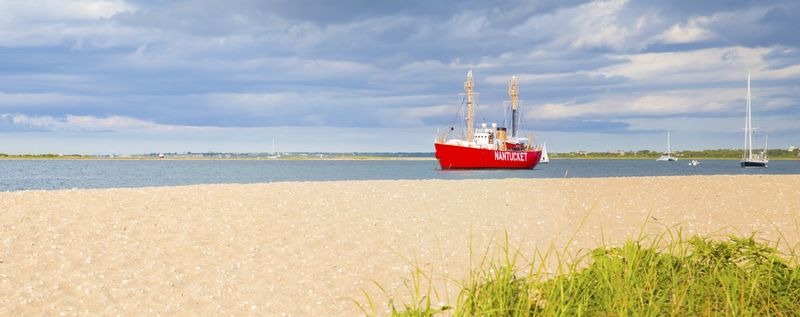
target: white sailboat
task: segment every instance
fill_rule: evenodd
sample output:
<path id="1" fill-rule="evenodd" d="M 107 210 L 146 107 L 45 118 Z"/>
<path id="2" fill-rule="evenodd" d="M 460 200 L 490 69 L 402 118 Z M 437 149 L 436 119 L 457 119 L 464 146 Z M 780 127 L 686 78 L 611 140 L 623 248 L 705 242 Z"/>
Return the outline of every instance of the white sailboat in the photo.
<path id="1" fill-rule="evenodd" d="M 666 154 L 660 157 L 655 161 L 668 161 L 670 162 L 679 160 L 677 158 L 672 156 L 671 153 L 670 136 L 670 132 L 668 129 L 667 134 L 667 150 Z"/>
<path id="2" fill-rule="evenodd" d="M 276 159 L 280 157 L 280 155 L 276 153 L 275 148 L 275 139 L 273 136 L 272 143 L 272 152 L 270 156 L 267 156 L 268 159 Z"/>
<path id="3" fill-rule="evenodd" d="M 745 136 L 743 154 L 740 164 L 741 168 L 760 167 L 767 167 L 768 160 L 766 140 L 765 138 L 765 149 L 759 153 L 754 154 L 753 151 L 752 132 L 755 130 L 752 126 L 751 111 L 751 103 L 750 80 L 750 74 L 748 71 L 747 103 L 746 109 Z"/>
<path id="4" fill-rule="evenodd" d="M 542 146 L 542 153 L 540 159 L 539 164 L 546 164 L 550 162 L 548 153 L 547 152 L 546 147 L 546 143 L 543 143 Z"/>

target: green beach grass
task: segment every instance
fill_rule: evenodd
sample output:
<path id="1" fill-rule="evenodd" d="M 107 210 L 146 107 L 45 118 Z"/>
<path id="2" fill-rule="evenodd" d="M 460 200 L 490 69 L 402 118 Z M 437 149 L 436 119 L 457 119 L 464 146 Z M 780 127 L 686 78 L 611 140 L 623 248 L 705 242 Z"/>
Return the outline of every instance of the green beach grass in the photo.
<path id="1" fill-rule="evenodd" d="M 544 253 L 536 252 L 536 261 L 524 261 L 518 250 L 511 250 L 506 239 L 493 257 L 485 253 L 480 262 L 466 279 L 459 282 L 461 289 L 455 304 L 434 304 L 439 295 L 432 286 L 434 275 L 416 268 L 405 285 L 410 292 L 411 301 L 399 304 L 388 298 L 392 316 L 797 316 L 800 312 L 800 271 L 796 251 L 780 252 L 777 243 L 759 242 L 754 236 L 719 239 L 697 236 L 685 238 L 678 232 L 669 231 L 652 239 L 631 240 L 618 247 L 601 247 L 584 254 L 548 251 Z M 356 302 L 366 315 L 378 315 L 373 296 L 365 292 L 366 302 Z M 549 267 L 544 263 L 555 263 L 555 267 Z M 378 286 L 385 297 L 387 292 Z"/>

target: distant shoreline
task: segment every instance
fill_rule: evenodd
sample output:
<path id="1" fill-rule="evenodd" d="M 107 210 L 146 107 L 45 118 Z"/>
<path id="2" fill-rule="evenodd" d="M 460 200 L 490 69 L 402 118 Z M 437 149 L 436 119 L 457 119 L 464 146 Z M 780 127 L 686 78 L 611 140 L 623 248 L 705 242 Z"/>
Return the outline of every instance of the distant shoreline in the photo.
<path id="1" fill-rule="evenodd" d="M 255 157 L 166 157 L 162 158 L 154 157 L 92 157 L 75 156 L 53 157 L 39 157 L 35 156 L 17 157 L 7 156 L 9 157 L 0 157 L 0 161 L 5 160 L 77 160 L 118 161 L 213 161 L 323 161 L 327 160 L 334 161 L 346 161 L 350 160 L 355 161 L 371 160 L 402 161 L 421 161 L 434 160 L 434 157 L 395 157 L 365 156 L 347 157 L 349 156 L 333 157 L 281 157 L 277 158 Z"/>
<path id="2" fill-rule="evenodd" d="M 563 157 L 551 156 L 550 160 L 651 160 L 655 161 L 657 157 L 650 158 L 634 157 L 570 157 Z M 680 157 L 678 161 L 697 160 L 721 160 L 734 161 L 741 160 L 741 158 L 712 157 Z M 787 161 L 800 160 L 800 157 L 796 158 L 788 158 L 781 157 L 777 158 L 770 158 L 769 161 Z"/>
<path id="3" fill-rule="evenodd" d="M 14 154 L 0 153 L 0 160 L 24 160 L 28 159 L 37 160 L 200 160 L 416 160 L 435 160 L 435 152 L 278 152 L 274 153 L 266 152 L 211 152 L 156 152 L 120 155 L 80 154 L 56 154 L 52 153 L 36 154 Z M 566 159 L 571 160 L 579 159 L 600 160 L 656 160 L 663 153 L 647 150 L 640 151 L 598 152 L 579 151 L 575 152 L 551 152 L 549 156 L 554 160 Z M 679 151 L 671 153 L 680 160 L 740 160 L 742 155 L 741 150 L 727 149 L 709 149 L 692 151 Z M 785 160 L 800 160 L 800 149 L 794 148 L 787 149 L 768 149 L 769 159 L 774 161 Z"/>
<path id="4" fill-rule="evenodd" d="M 44 156 L 0 156 L 0 160 L 87 160 L 110 161 L 141 160 L 143 161 L 152 160 L 187 161 L 323 161 L 327 160 L 332 161 L 353 161 L 374 160 L 397 161 L 420 161 L 435 160 L 434 156 L 426 157 L 402 157 L 380 156 L 355 156 L 301 157 L 297 156 L 273 158 L 261 157 L 177 157 L 167 156 L 163 158 L 155 157 L 104 157 L 82 156 L 62 156 L 58 157 Z M 565 157 L 551 156 L 551 160 L 656 160 L 657 157 L 650 158 L 636 157 Z M 733 161 L 740 160 L 740 158 L 718 157 L 680 157 L 678 161 L 695 160 L 724 160 Z M 796 158 L 778 157 L 769 159 L 772 161 L 789 161 L 800 160 L 800 157 Z"/>

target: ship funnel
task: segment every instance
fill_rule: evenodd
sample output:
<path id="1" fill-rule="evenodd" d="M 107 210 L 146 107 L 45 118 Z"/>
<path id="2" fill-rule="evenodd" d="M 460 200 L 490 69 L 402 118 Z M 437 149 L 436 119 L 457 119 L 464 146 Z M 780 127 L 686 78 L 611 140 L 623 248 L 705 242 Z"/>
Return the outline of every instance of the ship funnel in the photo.
<path id="1" fill-rule="evenodd" d="M 507 129 L 504 127 L 498 127 L 496 130 L 496 137 L 498 140 L 503 142 L 506 141 L 507 137 Z"/>

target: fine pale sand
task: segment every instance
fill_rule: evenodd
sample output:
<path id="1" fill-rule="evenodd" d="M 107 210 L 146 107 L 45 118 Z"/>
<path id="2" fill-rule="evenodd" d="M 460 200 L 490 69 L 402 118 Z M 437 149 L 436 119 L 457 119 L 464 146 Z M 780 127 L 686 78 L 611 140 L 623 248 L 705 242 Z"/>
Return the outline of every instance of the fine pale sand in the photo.
<path id="1" fill-rule="evenodd" d="M 481 254 L 486 246 L 496 245 L 507 232 L 510 246 L 521 248 L 522 254 L 549 248 L 576 250 L 619 243 L 642 232 L 653 234 L 680 227 L 686 235 L 697 233 L 718 236 L 756 232 L 759 239 L 778 240 L 791 247 L 798 244 L 800 201 L 800 176 L 696 176 L 586 179 L 546 179 L 304 182 L 243 185 L 208 185 L 155 188 L 0 192 L 0 315 L 184 315 L 351 316 L 361 314 L 353 300 L 364 302 L 363 289 L 378 302 L 388 301 L 372 282 L 380 283 L 391 294 L 406 294 L 403 284 L 413 266 L 456 279 L 465 278 L 470 248 Z M 459 290 L 451 284 L 438 301 L 452 300 Z"/>

